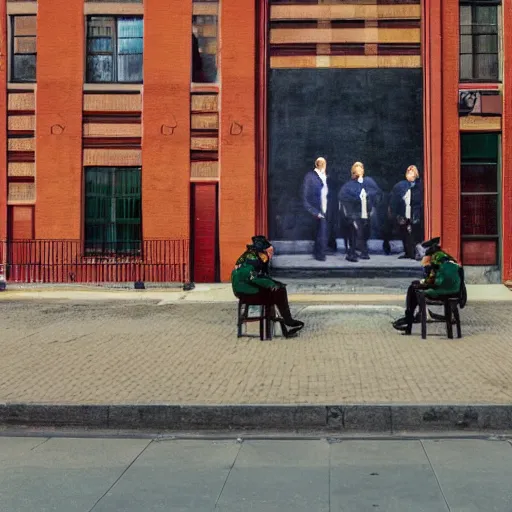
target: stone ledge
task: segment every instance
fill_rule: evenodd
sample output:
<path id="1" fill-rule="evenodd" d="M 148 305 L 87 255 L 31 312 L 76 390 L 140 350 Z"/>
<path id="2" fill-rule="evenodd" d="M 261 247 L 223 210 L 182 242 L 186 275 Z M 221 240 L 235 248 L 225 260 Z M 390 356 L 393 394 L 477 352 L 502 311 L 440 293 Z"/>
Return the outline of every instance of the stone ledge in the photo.
<path id="1" fill-rule="evenodd" d="M 367 405 L 350 404 L 338 405 L 150 405 L 28 404 L 5 403 L 0 405 L 0 426 L 7 427 L 17 426 L 30 427 L 74 427 L 104 429 L 150 429 L 186 431 L 191 430 L 281 430 L 285 431 L 306 430 L 333 432 L 369 432 L 389 434 L 412 431 L 432 432 L 451 431 L 503 431 L 512 430 L 512 405 Z"/>

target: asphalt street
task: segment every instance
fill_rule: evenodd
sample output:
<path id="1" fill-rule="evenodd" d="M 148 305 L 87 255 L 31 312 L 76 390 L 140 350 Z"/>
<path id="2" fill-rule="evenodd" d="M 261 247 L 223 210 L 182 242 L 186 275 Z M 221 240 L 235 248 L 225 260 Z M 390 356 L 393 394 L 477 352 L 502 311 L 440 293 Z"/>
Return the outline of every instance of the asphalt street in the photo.
<path id="1" fill-rule="evenodd" d="M 512 508 L 512 446 L 506 438 L 486 439 L 437 438 L 421 439 L 304 439 L 298 438 L 278 439 L 205 438 L 201 439 L 172 437 L 120 438 L 28 437 L 24 435 L 19 437 L 0 437 L 0 511 L 5 512 L 110 512 L 204 511 L 355 512 L 510 512 Z"/>

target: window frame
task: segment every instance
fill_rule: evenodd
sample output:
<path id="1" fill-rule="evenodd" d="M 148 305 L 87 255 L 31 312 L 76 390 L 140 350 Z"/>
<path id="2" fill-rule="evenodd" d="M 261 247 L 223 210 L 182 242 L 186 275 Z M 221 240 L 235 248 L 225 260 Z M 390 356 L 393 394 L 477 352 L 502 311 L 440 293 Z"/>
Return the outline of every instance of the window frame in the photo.
<path id="1" fill-rule="evenodd" d="M 475 39 L 478 34 L 471 33 L 471 53 L 461 53 L 461 40 L 462 36 L 461 29 L 461 21 L 459 18 L 459 83 L 494 83 L 498 84 L 502 83 L 503 77 L 502 46 L 502 0 L 460 0 L 459 5 L 459 14 L 462 7 L 467 6 L 472 8 L 472 19 L 474 14 L 474 8 L 479 7 L 497 7 L 496 35 L 497 41 L 497 51 L 488 53 L 475 53 Z M 497 55 L 498 73 L 496 78 L 478 78 L 474 77 L 475 61 L 475 55 Z M 472 77 L 468 78 L 463 78 L 461 72 L 461 59 L 462 55 L 472 55 Z"/>
<path id="2" fill-rule="evenodd" d="M 31 13 L 23 14 L 10 14 L 8 22 L 9 31 L 9 38 L 8 75 L 9 83 L 30 84 L 35 84 L 37 81 L 37 14 Z M 15 55 L 31 55 L 35 56 L 35 73 L 33 79 L 21 79 L 15 76 Z M 15 30 L 15 19 L 22 17 L 33 17 L 36 21 L 36 30 L 34 34 L 29 36 L 26 35 L 22 36 L 16 35 Z M 32 37 L 36 39 L 36 51 L 32 53 L 15 54 L 15 47 L 16 39 L 20 38 L 22 39 Z"/>
<path id="3" fill-rule="evenodd" d="M 83 254 L 87 257 L 114 257 L 118 256 L 133 257 L 142 257 L 142 170 L 141 166 L 100 166 L 85 166 L 83 173 L 84 192 L 83 197 L 84 204 L 83 209 Z M 138 222 L 127 222 L 125 218 L 120 219 L 117 215 L 117 199 L 134 198 L 128 194 L 120 195 L 116 194 L 116 177 L 120 172 L 137 172 L 139 193 L 137 198 L 139 205 Z M 110 189 L 110 196 L 102 195 L 109 203 L 107 210 L 112 213 L 100 223 L 94 224 L 88 224 L 88 199 L 101 196 L 101 194 L 87 195 L 87 171 L 103 172 L 106 177 L 107 185 Z M 129 225 L 138 229 L 138 239 L 125 239 L 119 240 L 117 236 L 117 228 L 121 225 Z M 102 226 L 104 234 L 101 240 L 87 237 L 88 227 Z M 109 241 L 105 235 L 112 227 L 116 235 L 114 241 Z M 96 182 L 97 187 L 100 182 Z"/>
<path id="4" fill-rule="evenodd" d="M 144 16 L 136 14 L 89 14 L 85 16 L 85 75 L 84 84 L 104 85 L 142 85 L 144 76 Z M 118 80 L 118 69 L 119 47 L 118 23 L 119 19 L 142 20 L 142 37 L 132 39 L 142 39 L 142 53 L 136 55 L 141 55 L 142 59 L 141 72 L 141 80 L 134 81 Z M 89 40 L 97 37 L 89 37 L 89 21 L 93 18 L 106 18 L 113 21 L 112 50 L 108 52 L 97 51 L 93 52 L 89 52 Z M 88 61 L 90 55 L 112 55 L 112 74 L 113 80 L 109 81 L 95 81 L 90 79 Z"/>
<path id="5" fill-rule="evenodd" d="M 502 162 L 501 157 L 501 132 L 462 132 L 460 143 L 461 148 L 460 171 L 460 177 L 461 187 L 460 191 L 461 207 L 460 239 L 462 247 L 465 241 L 496 241 L 496 249 L 495 262 L 492 266 L 499 266 L 501 259 L 502 235 L 502 208 L 501 169 Z M 481 197 L 484 196 L 492 196 L 496 198 L 496 234 L 464 234 L 462 223 L 462 199 L 465 197 Z M 462 189 L 462 170 L 463 166 L 470 166 L 472 165 L 490 165 L 495 166 L 496 178 L 496 192 L 481 191 L 477 192 L 464 192 Z M 490 135 L 492 134 L 496 136 L 496 161 L 492 161 L 488 158 L 477 159 L 475 158 L 463 160 L 462 139 L 465 135 L 472 135 Z"/>

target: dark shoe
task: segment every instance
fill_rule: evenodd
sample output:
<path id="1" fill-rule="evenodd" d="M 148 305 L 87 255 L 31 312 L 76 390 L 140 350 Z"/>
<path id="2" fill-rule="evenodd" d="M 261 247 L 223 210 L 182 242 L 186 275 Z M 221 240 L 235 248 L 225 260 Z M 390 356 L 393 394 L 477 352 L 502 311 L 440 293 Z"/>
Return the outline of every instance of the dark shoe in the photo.
<path id="1" fill-rule="evenodd" d="M 288 320 L 284 320 L 285 325 L 289 327 L 301 329 L 304 327 L 304 322 L 299 321 L 294 319 L 290 319 Z"/>
<path id="2" fill-rule="evenodd" d="M 383 242 L 383 250 L 386 255 L 390 255 L 391 253 L 391 249 L 390 242 L 386 240 L 386 241 Z"/>
<path id="3" fill-rule="evenodd" d="M 318 261 L 326 261 L 326 257 L 325 256 L 321 257 L 315 256 L 314 259 Z"/>
<path id="4" fill-rule="evenodd" d="M 369 254 L 367 253 L 369 252 L 362 252 L 359 257 L 361 259 L 365 260 L 369 260 L 370 258 Z"/>
<path id="5" fill-rule="evenodd" d="M 359 261 L 357 257 L 353 255 L 347 255 L 346 258 L 347 261 L 357 263 Z"/>
<path id="6" fill-rule="evenodd" d="M 403 254 L 399 256 L 398 259 L 409 259 L 409 257 L 405 254 Z"/>
<path id="7" fill-rule="evenodd" d="M 397 330 L 404 330 L 406 329 L 408 325 L 408 320 L 405 316 L 398 319 L 392 323 L 393 328 L 394 328 Z"/>
<path id="8" fill-rule="evenodd" d="M 301 327 L 295 327 L 288 330 L 283 330 L 283 334 L 286 339 L 297 337 L 298 333 L 301 329 Z"/>

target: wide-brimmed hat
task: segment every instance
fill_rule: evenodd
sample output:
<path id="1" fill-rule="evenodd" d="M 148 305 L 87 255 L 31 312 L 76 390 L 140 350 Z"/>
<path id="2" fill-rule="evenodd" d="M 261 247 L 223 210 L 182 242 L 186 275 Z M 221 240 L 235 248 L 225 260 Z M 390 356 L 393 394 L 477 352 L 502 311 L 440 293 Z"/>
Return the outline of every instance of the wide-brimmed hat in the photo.
<path id="1" fill-rule="evenodd" d="M 429 240 L 423 242 L 421 245 L 425 250 L 426 248 L 425 255 L 429 256 L 433 254 L 436 252 L 441 250 L 440 243 L 440 237 L 436 237 Z"/>
<path id="2" fill-rule="evenodd" d="M 259 235 L 252 237 L 252 242 L 251 248 L 253 248 L 259 252 L 263 252 L 268 249 L 272 245 L 268 239 L 264 236 L 262 235 Z"/>

